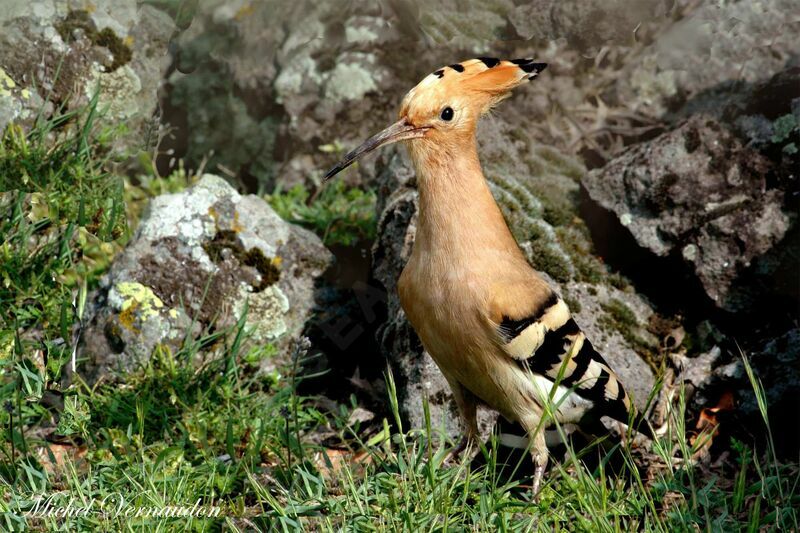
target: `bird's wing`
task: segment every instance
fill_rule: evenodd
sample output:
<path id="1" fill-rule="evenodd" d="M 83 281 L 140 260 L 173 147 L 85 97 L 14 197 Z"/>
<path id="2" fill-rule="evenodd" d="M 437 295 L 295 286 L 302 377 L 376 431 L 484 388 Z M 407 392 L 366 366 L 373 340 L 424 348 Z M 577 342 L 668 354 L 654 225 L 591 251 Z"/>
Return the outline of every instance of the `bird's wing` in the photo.
<path id="1" fill-rule="evenodd" d="M 533 283 L 506 287 L 496 290 L 490 309 L 490 316 L 496 328 L 498 342 L 505 353 L 522 368 L 549 379 L 568 389 L 572 388 L 581 397 L 590 401 L 597 412 L 627 423 L 631 406 L 629 398 L 617 376 L 587 338 L 573 318 L 566 303 L 551 289 L 542 290 L 540 284 Z"/>

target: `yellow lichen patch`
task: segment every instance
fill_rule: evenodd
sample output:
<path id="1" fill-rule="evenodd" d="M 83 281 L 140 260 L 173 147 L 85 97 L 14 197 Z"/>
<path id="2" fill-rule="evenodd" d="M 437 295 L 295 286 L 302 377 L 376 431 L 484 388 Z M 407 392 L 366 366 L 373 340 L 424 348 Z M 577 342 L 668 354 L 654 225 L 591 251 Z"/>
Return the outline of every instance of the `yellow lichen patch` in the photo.
<path id="1" fill-rule="evenodd" d="M 10 359 L 13 355 L 14 346 L 14 342 L 13 338 L 9 336 L 4 339 L 6 340 L 0 340 L 0 361 Z"/>
<path id="2" fill-rule="evenodd" d="M 219 215 L 217 211 L 213 205 L 208 207 L 208 213 L 209 215 L 214 221 L 216 225 L 218 222 L 218 217 Z"/>
<path id="3" fill-rule="evenodd" d="M 8 89 L 12 89 L 16 87 L 16 83 L 14 81 L 4 70 L 0 69 L 0 82 Z"/>
<path id="4" fill-rule="evenodd" d="M 134 42 L 134 37 L 129 35 L 125 37 L 122 41 L 123 44 L 129 48 L 133 46 Z"/>
<path id="5" fill-rule="evenodd" d="M 138 302 L 135 301 L 123 309 L 119 316 L 120 325 L 126 329 L 136 334 L 140 333 L 140 329 L 136 327 L 136 312 L 139 306 Z"/>
<path id="6" fill-rule="evenodd" d="M 176 319 L 178 318 L 178 314 L 176 310 L 174 309 L 170 309 L 169 311 L 169 315 L 171 318 Z"/>
<path id="7" fill-rule="evenodd" d="M 278 286 L 272 285 L 260 292 L 251 295 L 246 299 L 248 307 L 248 318 L 247 325 L 252 328 L 251 333 L 254 340 L 274 340 L 284 334 L 288 329 L 285 318 L 290 307 L 288 298 Z M 246 301 L 242 300 L 239 304 L 235 314 L 240 317 Z"/>
<path id="8" fill-rule="evenodd" d="M 20 93 L 21 97 L 26 100 L 30 99 L 31 94 L 29 89 L 22 89 Z"/>
<path id="9" fill-rule="evenodd" d="M 0 96 L 11 96 L 11 89 L 15 88 L 16 84 L 12 78 L 0 67 Z"/>
<path id="10" fill-rule="evenodd" d="M 136 282 L 121 282 L 116 284 L 116 291 L 122 296 L 123 300 L 121 309 L 123 313 L 134 307 L 138 309 L 139 316 L 143 321 L 150 317 L 159 315 L 157 309 L 163 308 L 164 304 L 153 292 L 150 288 Z"/>
<path id="11" fill-rule="evenodd" d="M 234 210 L 233 217 L 233 219 L 232 230 L 237 233 L 239 233 L 245 228 L 240 224 L 239 220 L 239 216 L 238 211 Z"/>
<path id="12" fill-rule="evenodd" d="M 240 21 L 244 18 L 254 13 L 255 9 L 252 3 L 246 3 L 239 8 L 233 17 L 238 21 Z"/>

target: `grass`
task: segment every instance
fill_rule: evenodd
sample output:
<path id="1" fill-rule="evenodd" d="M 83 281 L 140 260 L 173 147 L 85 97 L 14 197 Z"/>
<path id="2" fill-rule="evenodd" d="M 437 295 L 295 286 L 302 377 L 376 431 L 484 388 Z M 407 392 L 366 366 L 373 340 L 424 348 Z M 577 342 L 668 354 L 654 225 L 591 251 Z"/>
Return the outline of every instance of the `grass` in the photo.
<path id="1" fill-rule="evenodd" d="M 126 236 L 123 213 L 134 221 L 148 195 L 184 188 L 192 180 L 183 173 L 166 180 L 142 180 L 123 195 L 120 178 L 106 172 L 103 133 L 94 129 L 92 106 L 82 115 L 59 116 L 26 132 L 12 127 L 3 138 L 0 166 L 9 180 L 0 204 L 0 304 L 0 457 L 0 529 L 11 531 L 38 529 L 72 531 L 95 530 L 211 531 L 292 530 L 570 530 L 611 531 L 641 529 L 649 531 L 798 529 L 798 466 L 779 463 L 770 442 L 764 451 L 733 441 L 731 467 L 711 467 L 695 458 L 706 443 L 701 437 L 688 444 L 684 398 L 680 393 L 666 433 L 647 450 L 620 446 L 608 441 L 568 451 L 548 472 L 540 499 L 534 502 L 519 481 L 509 480 L 495 446 L 480 449 L 480 464 L 463 459 L 450 464 L 441 421 L 427 418 L 425 428 L 404 428 L 392 374 L 387 374 L 387 410 L 366 423 L 349 420 L 358 401 L 336 405 L 297 393 L 309 345 L 300 340 L 290 354 L 281 354 L 270 344 L 245 349 L 245 320 L 226 330 L 209 330 L 185 338 L 179 351 L 157 347 L 147 365 L 135 372 L 89 385 L 74 375 L 69 387 L 64 385 L 88 292 Z M 330 242 L 348 243 L 370 236 L 374 196 L 335 185 L 321 193 L 319 210 L 300 189 L 272 195 L 271 202 L 283 215 L 317 230 Z M 212 517 L 152 516 L 197 503 Z M 771 436 L 763 388 L 744 360 L 764 417 L 764 432 Z M 36 508 L 43 512 L 49 501 L 54 508 L 71 508 L 69 516 L 25 516 Z M 264 358 L 291 361 L 274 374 L 258 373 Z"/>
<path id="2" fill-rule="evenodd" d="M 96 96 L 85 110 L 57 114 L 49 120 L 38 120 L 27 133 L 13 123 L 5 129 L 0 142 L 0 264 L 0 361 L 13 361 L 17 355 L 18 372 L 33 372 L 36 365 L 44 368 L 46 385 L 57 383 L 60 376 L 61 362 L 73 352 L 73 327 L 82 312 L 89 280 L 94 280 L 106 269 L 118 243 L 126 234 L 122 178 L 105 171 L 108 156 L 105 150 L 111 130 L 99 131 L 95 123 Z M 36 396 L 43 392 L 30 390 L 26 381 L 27 393 Z M 5 379 L 0 385 L 2 391 L 9 386 Z M 36 357 L 20 357 L 24 353 L 34 353 Z"/>
<path id="3" fill-rule="evenodd" d="M 320 193 L 312 201 L 307 189 L 300 184 L 286 191 L 277 190 L 267 197 L 268 202 L 283 219 L 305 226 L 318 234 L 326 245 L 338 244 L 351 246 L 363 241 L 370 241 L 375 239 L 375 210 L 376 196 L 374 191 L 366 191 L 356 188 L 349 188 L 341 181 L 335 181 L 322 188 Z"/>
<path id="4" fill-rule="evenodd" d="M 651 461 L 658 464 L 650 478 L 643 477 L 637 464 L 643 462 L 640 452 L 617 447 L 623 463 L 616 475 L 603 463 L 591 470 L 580 460 L 588 450 L 573 450 L 548 473 L 540 501 L 531 503 L 529 493 L 513 481 L 503 482 L 494 448 L 482 449 L 486 465 L 475 469 L 465 460 L 447 464 L 447 441 L 439 436 L 439 421 L 429 420 L 425 428 L 403 428 L 393 378 L 388 374 L 388 417 L 369 427 L 348 426 L 349 405 L 334 412 L 320 410 L 313 398 L 296 395 L 298 364 L 284 368 L 285 377 L 276 381 L 259 375 L 241 347 L 243 322 L 234 329 L 189 339 L 178 353 L 157 350 L 147 367 L 126 377 L 125 384 L 77 385 L 67 393 L 58 426 L 59 444 L 41 439 L 43 422 L 30 424 L 36 405 L 21 397 L 5 399 L 23 405 L 22 425 L 16 414 L 4 419 L 6 429 L 14 418 L 16 452 L 7 444 L 2 445 L 7 461 L 0 483 L 3 528 L 22 531 L 26 527 L 71 530 L 126 530 L 142 528 L 157 530 L 330 530 L 537 530 L 570 529 L 600 531 L 640 529 L 658 531 L 698 529 L 721 530 L 779 528 L 797 530 L 799 500 L 796 470 L 775 460 L 771 446 L 761 457 L 739 442 L 733 447 L 739 467 L 729 484 L 674 456 L 693 457 L 697 451 L 688 446 L 681 404 L 673 413 L 669 432 L 653 446 Z M 193 505 L 199 499 L 202 505 L 219 507 L 219 518 L 162 518 L 119 516 L 117 510 L 162 508 L 166 505 Z M 90 516 L 39 518 L 23 517 L 38 495 L 59 493 L 62 505 L 93 505 Z M 197 352 L 217 341 L 228 347 L 223 355 L 196 366 Z M 320 432 L 332 435 L 327 446 L 313 443 Z M 295 362 L 307 357 L 301 347 L 292 355 Z M 753 376 L 755 390 L 763 400 L 763 391 Z"/>

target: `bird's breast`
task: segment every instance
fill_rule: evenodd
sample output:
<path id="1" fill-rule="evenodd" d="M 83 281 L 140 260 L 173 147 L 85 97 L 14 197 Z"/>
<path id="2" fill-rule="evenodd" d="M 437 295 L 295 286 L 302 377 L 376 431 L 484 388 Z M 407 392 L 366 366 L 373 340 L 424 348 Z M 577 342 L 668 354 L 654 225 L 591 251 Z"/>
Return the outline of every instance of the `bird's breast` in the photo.
<path id="1" fill-rule="evenodd" d="M 486 358 L 478 355 L 492 348 L 484 316 L 485 298 L 481 295 L 482 287 L 468 272 L 460 271 L 456 268 L 439 269 L 435 266 L 421 264 L 410 260 L 398 281 L 398 292 L 401 305 L 427 351 L 444 372 L 456 377 L 463 377 L 462 382 L 480 372 L 485 374 Z"/>
<path id="2" fill-rule="evenodd" d="M 413 261 L 413 257 L 402 273 L 398 283 L 398 292 L 402 306 L 415 328 L 420 329 L 432 328 L 444 334 L 463 330 L 463 326 L 469 326 L 479 315 L 485 300 L 481 295 L 480 277 L 452 266 L 441 268 L 434 262 Z"/>
<path id="3" fill-rule="evenodd" d="M 403 309 L 426 350 L 446 376 L 456 380 L 487 404 L 501 412 L 509 419 L 517 419 L 521 412 L 545 401 L 550 391 L 551 382 L 547 378 L 526 372 L 497 345 L 494 328 L 487 321 L 488 300 L 485 296 L 490 290 L 475 282 L 473 273 L 453 267 L 439 269 L 436 264 L 410 260 L 398 281 L 398 292 Z M 565 389 L 557 391 L 559 399 L 564 396 L 559 412 L 560 418 L 571 420 L 578 417 L 587 407 Z"/>

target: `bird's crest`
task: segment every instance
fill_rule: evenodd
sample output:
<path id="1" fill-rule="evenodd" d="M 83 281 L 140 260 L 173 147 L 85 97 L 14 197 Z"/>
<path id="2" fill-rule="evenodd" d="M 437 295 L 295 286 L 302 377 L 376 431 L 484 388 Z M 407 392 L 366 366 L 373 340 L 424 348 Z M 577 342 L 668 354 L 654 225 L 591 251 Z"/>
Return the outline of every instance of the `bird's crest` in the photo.
<path id="1" fill-rule="evenodd" d="M 370 138 L 349 153 L 325 175 L 324 180 L 329 179 L 365 155 L 382 146 L 400 141 L 424 140 L 429 153 L 431 146 L 438 146 L 446 152 L 455 140 L 472 136 L 478 119 L 492 107 L 509 95 L 512 89 L 538 75 L 548 65 L 528 59 L 502 60 L 484 57 L 449 65 L 433 72 L 407 93 L 402 102 L 397 122 Z"/>
<path id="2" fill-rule="evenodd" d="M 416 98 L 440 100 L 445 99 L 449 95 L 458 95 L 484 102 L 487 109 L 508 96 L 511 90 L 535 77 L 546 68 L 548 64 L 529 59 L 502 60 L 495 58 L 481 57 L 442 67 L 427 76 L 407 94 L 402 106 L 401 115 Z"/>
<path id="3" fill-rule="evenodd" d="M 435 71 L 424 80 L 428 84 L 439 82 L 446 84 L 457 84 L 464 90 L 470 90 L 494 93 L 504 93 L 522 83 L 535 77 L 547 67 L 547 63 L 539 63 L 531 59 L 523 59 L 503 60 L 487 57 L 481 57 L 446 66 Z"/>

